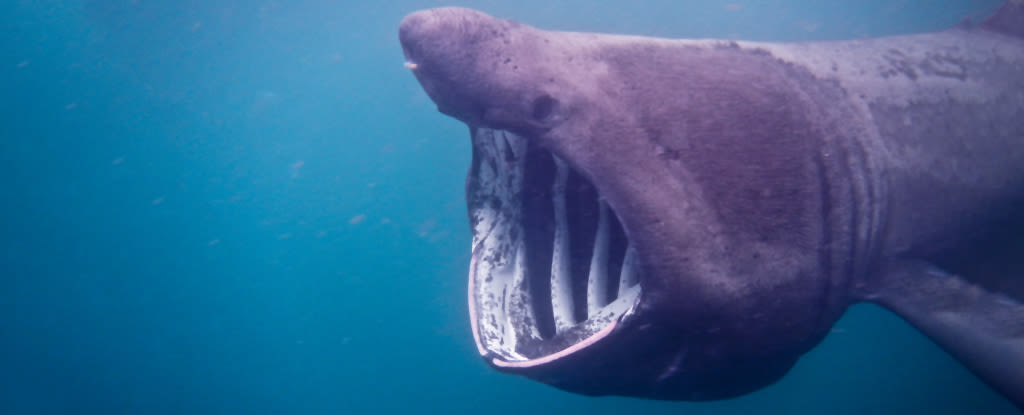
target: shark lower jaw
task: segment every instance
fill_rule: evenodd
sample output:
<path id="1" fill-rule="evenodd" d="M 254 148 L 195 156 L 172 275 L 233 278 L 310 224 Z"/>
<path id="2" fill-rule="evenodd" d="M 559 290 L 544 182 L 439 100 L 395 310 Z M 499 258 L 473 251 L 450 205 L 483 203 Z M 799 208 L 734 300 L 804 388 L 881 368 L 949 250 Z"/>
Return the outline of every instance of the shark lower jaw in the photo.
<path id="1" fill-rule="evenodd" d="M 473 235 L 473 252 L 469 275 L 469 305 L 474 336 L 479 350 L 494 366 L 510 370 L 543 366 L 590 347 L 613 332 L 618 324 L 633 314 L 642 292 L 640 269 L 636 264 L 635 252 L 616 214 L 603 199 L 593 184 L 555 155 L 527 139 L 503 130 L 476 128 L 472 131 L 473 161 L 467 182 L 467 197 Z"/>

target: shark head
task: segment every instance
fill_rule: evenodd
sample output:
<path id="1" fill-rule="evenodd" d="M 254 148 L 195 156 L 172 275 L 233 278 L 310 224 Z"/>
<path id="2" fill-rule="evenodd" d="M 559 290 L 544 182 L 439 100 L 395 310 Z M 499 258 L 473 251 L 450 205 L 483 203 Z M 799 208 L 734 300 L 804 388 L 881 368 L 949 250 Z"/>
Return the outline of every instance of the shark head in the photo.
<path id="1" fill-rule="evenodd" d="M 591 34 L 548 32 L 467 9 L 447 8 L 413 13 L 401 22 L 400 39 L 409 68 L 441 112 L 469 125 L 474 155 L 465 187 L 474 242 L 468 282 L 470 318 L 479 353 L 496 369 L 528 377 L 573 392 L 590 395 L 620 395 L 677 400 L 707 400 L 738 396 L 771 384 L 785 374 L 802 354 L 821 340 L 847 304 L 840 287 L 845 283 L 831 252 L 848 246 L 827 228 L 842 216 L 831 212 L 829 183 L 824 183 L 813 105 L 793 88 L 790 71 L 765 54 L 747 51 L 728 43 L 689 42 Z"/>

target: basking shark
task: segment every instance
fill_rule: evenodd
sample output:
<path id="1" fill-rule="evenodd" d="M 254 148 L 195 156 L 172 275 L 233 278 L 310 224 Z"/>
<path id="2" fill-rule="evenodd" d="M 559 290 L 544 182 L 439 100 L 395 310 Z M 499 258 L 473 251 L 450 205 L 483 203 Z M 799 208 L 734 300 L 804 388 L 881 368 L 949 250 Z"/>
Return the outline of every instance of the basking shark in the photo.
<path id="1" fill-rule="evenodd" d="M 401 24 L 399 36 L 409 68 L 440 111 L 469 125 L 473 155 L 465 188 L 473 237 L 468 289 L 471 328 L 480 354 L 494 368 L 586 395 L 620 395 L 669 400 L 714 400 L 743 395 L 774 383 L 822 339 L 849 306 L 864 302 L 879 304 L 908 321 L 1020 408 L 1024 408 L 1024 1 L 1014 0 L 981 24 L 933 33 L 836 42 L 772 43 L 713 40 L 686 40 L 546 31 L 466 9 L 446 8 L 411 13 Z"/>

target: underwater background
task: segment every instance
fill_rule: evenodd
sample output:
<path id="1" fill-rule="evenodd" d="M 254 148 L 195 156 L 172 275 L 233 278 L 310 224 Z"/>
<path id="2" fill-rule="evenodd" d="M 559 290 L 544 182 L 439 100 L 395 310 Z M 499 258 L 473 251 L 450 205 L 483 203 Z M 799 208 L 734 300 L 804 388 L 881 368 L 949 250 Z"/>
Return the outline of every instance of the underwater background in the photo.
<path id="1" fill-rule="evenodd" d="M 404 14 L 424 8 L 458 4 L 547 29 L 610 32 L 669 37 L 713 37 L 775 41 L 843 39 L 942 30 L 970 16 L 977 23 L 1000 5 L 1000 0 L 853 0 L 598 1 L 564 0 L 473 1 L 167 0 L 2 1 L 3 35 L 0 45 L 0 414 L 299 414 L 390 413 L 787 414 L 1010 414 L 1018 412 L 905 322 L 872 305 L 853 306 L 825 342 L 811 352 L 780 383 L 746 397 L 708 404 L 581 397 L 489 369 L 477 354 L 469 331 L 465 290 L 470 238 L 462 189 L 470 155 L 467 127 L 438 113 L 403 65 L 396 27 Z"/>

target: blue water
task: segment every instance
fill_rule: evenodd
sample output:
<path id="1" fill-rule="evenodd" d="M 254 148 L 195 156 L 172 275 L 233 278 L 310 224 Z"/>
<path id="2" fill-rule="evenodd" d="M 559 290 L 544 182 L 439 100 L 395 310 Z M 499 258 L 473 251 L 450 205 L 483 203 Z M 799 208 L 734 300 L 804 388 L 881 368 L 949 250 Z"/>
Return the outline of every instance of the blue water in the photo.
<path id="1" fill-rule="evenodd" d="M 1017 413 L 1012 407 L 903 322 L 873 306 L 857 306 L 837 325 L 834 333 L 779 384 L 741 399 L 701 404 L 581 397 L 489 370 L 477 355 L 469 332 L 464 292 L 470 240 L 462 191 L 470 154 L 466 127 L 438 113 L 403 65 L 396 26 L 404 14 L 421 8 L 459 4 L 546 28 L 681 37 L 719 37 L 764 40 L 836 39 L 941 30 L 968 16 L 983 17 L 998 7 L 999 0 L 717 1 L 441 1 L 101 0 L 64 2 L 13 0 L 1 4 L 3 35 L 0 46 L 0 414 L 274 414 L 405 413 L 774 414 Z"/>

